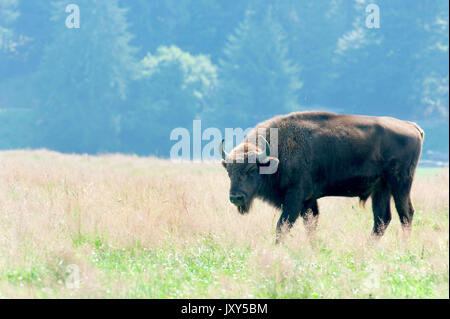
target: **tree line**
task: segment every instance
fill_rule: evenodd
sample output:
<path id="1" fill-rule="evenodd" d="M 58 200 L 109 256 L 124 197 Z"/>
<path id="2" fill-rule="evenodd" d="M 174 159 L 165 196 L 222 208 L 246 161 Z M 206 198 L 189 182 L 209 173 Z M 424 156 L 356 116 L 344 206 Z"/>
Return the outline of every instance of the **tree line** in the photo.
<path id="1" fill-rule="evenodd" d="M 0 148 L 47 148 L 65 152 L 88 153 L 119 152 L 168 156 L 172 142 L 169 133 L 176 127 L 191 127 L 193 119 L 201 119 L 205 126 L 246 128 L 272 116 L 298 110 L 327 110 L 345 113 L 393 116 L 418 122 L 426 131 L 426 150 L 430 156 L 448 157 L 448 2 L 443 0 L 424 0 L 420 1 L 386 0 L 280 1 L 234 0 L 222 1 L 200 0 L 131 1 L 117 0 L 76 0 L 80 13 L 80 28 L 68 28 L 65 24 L 68 14 L 65 9 L 72 1 L 64 0 L 50 1 L 0 0 Z M 380 28 L 366 27 L 366 6 L 376 4 L 380 9 Z"/>

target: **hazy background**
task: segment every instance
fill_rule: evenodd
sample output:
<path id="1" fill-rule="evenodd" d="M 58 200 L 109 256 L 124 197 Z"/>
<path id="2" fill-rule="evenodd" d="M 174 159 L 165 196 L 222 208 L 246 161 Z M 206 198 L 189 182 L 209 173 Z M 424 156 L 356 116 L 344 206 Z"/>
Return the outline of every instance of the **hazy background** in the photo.
<path id="1" fill-rule="evenodd" d="M 274 115 L 299 110 L 327 110 L 344 113 L 392 116 L 418 122 L 426 134 L 422 159 L 448 163 L 449 141 L 449 9 L 447 0 L 387 0 L 383 1 L 345 0 L 324 1 L 196 0 L 70 0 L 0 0 L 0 149 L 46 148 L 63 152 L 88 153 L 120 152 L 167 157 L 174 142 L 169 140 L 170 132 L 177 127 L 192 128 L 192 119 L 202 119 L 202 128 L 248 127 Z M 81 29 L 67 29 L 65 8 L 71 2 L 80 7 Z M 366 5 L 373 2 L 380 7 L 380 29 L 366 28 Z"/>

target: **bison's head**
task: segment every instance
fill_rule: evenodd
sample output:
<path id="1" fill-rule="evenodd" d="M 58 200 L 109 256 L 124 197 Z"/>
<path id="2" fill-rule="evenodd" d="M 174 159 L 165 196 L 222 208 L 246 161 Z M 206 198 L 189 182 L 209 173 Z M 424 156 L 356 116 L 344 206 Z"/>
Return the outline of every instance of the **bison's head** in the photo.
<path id="1" fill-rule="evenodd" d="M 261 166 L 278 166 L 279 160 L 274 157 L 270 157 L 270 146 L 264 137 L 260 135 L 258 140 L 265 146 L 262 148 L 247 142 L 241 144 L 235 148 L 228 154 L 223 148 L 223 140 L 219 147 L 223 158 L 222 163 L 228 173 L 231 184 L 229 196 L 231 202 L 237 206 L 239 213 L 244 214 L 248 212 L 253 200 L 265 181 L 265 174 L 261 174 Z"/>

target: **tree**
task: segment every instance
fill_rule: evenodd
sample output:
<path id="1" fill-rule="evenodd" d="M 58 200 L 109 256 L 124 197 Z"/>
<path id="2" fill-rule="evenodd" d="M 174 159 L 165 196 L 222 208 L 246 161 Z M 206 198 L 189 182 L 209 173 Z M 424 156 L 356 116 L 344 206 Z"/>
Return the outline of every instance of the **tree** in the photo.
<path id="1" fill-rule="evenodd" d="M 101 151 L 114 151 L 118 145 L 118 119 L 126 100 L 128 85 L 137 70 L 134 55 L 135 49 L 128 44 L 132 37 L 127 30 L 128 26 L 125 17 L 126 9 L 120 8 L 117 0 L 106 1 L 98 0 L 82 0 L 77 2 L 80 9 L 81 27 L 70 29 L 65 26 L 66 17 L 65 8 L 71 1 L 61 0 L 56 2 L 52 19 L 54 23 L 52 41 L 46 48 L 35 78 L 36 83 L 42 92 L 39 107 L 41 116 L 38 122 L 43 146 L 66 152 L 84 152 L 95 153 Z"/>
<path id="2" fill-rule="evenodd" d="M 229 38 L 224 51 L 224 59 L 220 60 L 219 85 L 212 106 L 206 110 L 203 116 L 210 122 L 220 127 L 239 127 L 246 128 L 255 124 L 276 114 L 284 113 L 298 109 L 298 93 L 302 83 L 298 80 L 299 68 L 287 58 L 288 49 L 284 32 L 281 26 L 274 18 L 271 7 L 265 8 L 248 9 L 244 20 Z"/>
<path id="3" fill-rule="evenodd" d="M 121 0 L 125 5 L 130 6 L 130 21 L 133 21 L 130 31 L 137 36 L 132 43 L 141 48 L 143 52 L 155 52 L 158 47 L 175 45 L 184 51 L 195 55 L 207 52 L 215 63 L 220 55 L 227 36 L 235 27 L 238 22 L 243 18 L 245 10 L 248 4 L 249 0 L 232 0 L 222 1 L 200 0 L 171 0 L 159 1 L 137 0 L 130 1 Z"/>
<path id="4" fill-rule="evenodd" d="M 340 36 L 344 33 L 354 19 L 353 12 L 349 10 L 349 4 L 353 5 L 353 1 L 345 0 L 336 0 L 332 1 L 279 1 L 274 3 L 273 14 L 285 30 L 289 45 L 288 59 L 301 64 L 301 77 L 303 84 L 298 100 L 299 104 L 312 109 L 332 109 L 336 101 L 328 99 L 328 93 L 337 85 L 336 80 L 337 75 L 334 69 L 334 61 L 336 45 Z"/>
<path id="5" fill-rule="evenodd" d="M 135 152 L 139 154 L 152 154 L 160 156 L 165 156 L 169 154 L 171 142 L 170 133 L 174 128 L 181 127 L 188 129 L 192 127 L 192 122 L 202 110 L 206 101 L 216 85 L 217 79 L 217 67 L 213 65 L 207 56 L 203 55 L 194 56 L 175 46 L 165 47 L 158 48 L 155 54 L 148 53 L 146 57 L 141 61 L 141 76 L 134 92 L 135 100 L 134 106 L 123 115 L 120 134 L 123 150 L 129 152 Z"/>
<path id="6" fill-rule="evenodd" d="M 425 40 L 421 50 L 422 63 L 418 64 L 417 71 L 420 75 L 421 83 L 418 84 L 419 96 L 421 100 L 420 107 L 415 109 L 416 113 L 429 119 L 434 118 L 441 122 L 446 122 L 448 128 L 449 108 L 449 77 L 448 73 L 449 65 L 449 3 L 445 1 L 427 3 L 434 9 L 430 12 L 430 16 L 424 25 L 425 33 Z"/>
<path id="7" fill-rule="evenodd" d="M 337 43 L 334 71 L 339 75 L 337 83 L 330 92 L 331 99 L 339 103 L 338 107 L 352 113 L 360 113 L 376 115 L 390 115 L 408 119 L 423 118 L 425 106 L 424 92 L 431 92 L 433 87 L 441 87 L 449 71 L 442 72 L 444 64 L 448 67 L 448 43 L 445 49 L 448 38 L 444 37 L 446 25 L 448 35 L 448 2 L 430 0 L 426 1 L 410 2 L 406 8 L 403 1 L 385 1 L 381 0 L 373 1 L 364 0 L 352 3 L 352 7 L 354 11 L 352 28 L 342 35 Z M 380 7 L 381 24 L 379 29 L 368 29 L 365 25 L 365 6 L 375 3 Z M 441 74 L 438 80 L 437 74 Z"/>

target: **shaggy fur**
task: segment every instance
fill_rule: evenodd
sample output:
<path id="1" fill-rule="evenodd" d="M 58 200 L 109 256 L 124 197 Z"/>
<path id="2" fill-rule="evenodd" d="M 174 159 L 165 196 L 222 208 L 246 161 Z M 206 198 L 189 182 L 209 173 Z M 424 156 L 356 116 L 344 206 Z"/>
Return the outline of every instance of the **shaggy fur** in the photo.
<path id="1" fill-rule="evenodd" d="M 244 157 L 244 164 L 236 161 L 222 163 L 228 172 L 231 182 L 230 196 L 236 194 L 243 196 L 243 201 L 237 205 L 241 213 L 247 213 L 254 198 L 260 198 L 283 210 L 277 226 L 277 240 L 280 235 L 282 226 L 291 227 L 300 214 L 312 231 L 316 226 L 319 213 L 317 199 L 327 196 L 359 197 L 362 203 L 372 196 L 374 220 L 373 235 L 382 236 L 391 219 L 390 200 L 393 196 L 402 225 L 407 229 L 411 227 L 414 211 L 410 198 L 410 192 L 415 170 L 421 153 L 424 134 L 417 124 L 388 117 L 379 117 L 335 114 L 326 112 L 297 112 L 282 116 L 278 116 L 257 125 L 248 135 L 242 144 L 237 146 L 230 154 L 234 160 L 240 157 Z M 251 143 L 259 133 L 258 128 L 266 128 L 265 138 L 270 142 L 270 128 L 278 128 L 278 157 L 269 157 L 265 163 L 248 163 L 247 159 L 252 154 L 264 151 Z M 275 174 L 262 175 L 257 172 L 260 165 L 269 165 L 270 161 L 277 161 L 278 168 Z"/>

